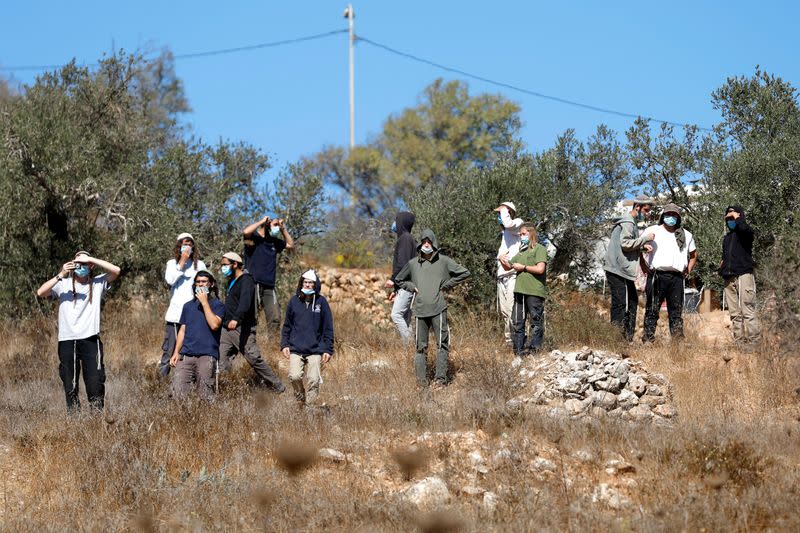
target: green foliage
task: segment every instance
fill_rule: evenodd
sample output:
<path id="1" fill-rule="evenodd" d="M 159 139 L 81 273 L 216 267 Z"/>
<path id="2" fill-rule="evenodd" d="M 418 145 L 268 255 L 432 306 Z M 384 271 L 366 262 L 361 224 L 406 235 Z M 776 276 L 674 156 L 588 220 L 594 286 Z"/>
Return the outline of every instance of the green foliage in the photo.
<path id="1" fill-rule="evenodd" d="M 795 88 L 780 78 L 757 69 L 753 76 L 729 78 L 724 85 L 712 94 L 713 105 L 722 113 L 723 121 L 714 128 L 714 133 L 700 138 L 696 128 L 687 128 L 680 137 L 670 127 L 662 126 L 658 136 L 653 138 L 648 124 L 640 119 L 628 132 L 628 147 L 634 167 L 635 184 L 646 186 L 651 192 L 685 207 L 685 224 L 696 236 L 699 258 L 698 273 L 708 285 L 720 288 L 723 282 L 716 273 L 721 260 L 721 246 L 726 230 L 722 219 L 727 205 L 742 205 L 755 232 L 754 253 L 761 292 L 769 301 L 768 308 L 775 324 L 780 324 L 783 332 L 796 334 L 798 317 L 796 285 L 797 248 L 800 243 L 800 222 L 796 214 L 800 199 L 800 109 Z M 688 183 L 695 183 L 697 188 L 690 192 Z"/>
<path id="2" fill-rule="evenodd" d="M 254 191 L 254 181 L 270 167 L 266 157 L 246 144 L 209 146 L 187 138 L 178 119 L 188 108 L 168 54 L 148 63 L 138 56 L 120 55 L 104 59 L 94 72 L 71 64 L 56 72 L 43 74 L 18 97 L 5 104 L 0 120 L 0 215 L 6 223 L 0 241 L 4 254 L 0 288 L 3 305 L 23 311 L 35 304 L 31 295 L 40 282 L 49 278 L 80 248 L 120 265 L 128 275 L 127 289 L 155 287 L 161 277 L 160 267 L 170 256 L 176 234 L 189 230 L 196 236 L 200 250 L 208 259 L 241 244 L 240 231 L 244 222 L 263 210 Z"/>
<path id="3" fill-rule="evenodd" d="M 470 95 L 466 83 L 459 81 L 445 82 L 438 78 L 423 91 L 419 104 L 387 119 L 379 136 L 372 142 L 348 152 L 338 147 L 328 147 L 309 159 L 326 182 L 338 188 L 351 198 L 361 214 L 374 216 L 389 208 L 397 207 L 408 200 L 410 194 L 419 187 L 442 181 L 453 170 L 460 167 L 484 167 L 506 155 L 515 153 L 521 149 L 519 106 L 501 96 L 488 94 Z"/>
<path id="4" fill-rule="evenodd" d="M 414 193 L 408 203 L 417 216 L 416 233 L 427 227 L 433 229 L 444 252 L 463 264 L 472 272 L 473 276 L 467 283 L 469 301 L 486 303 L 495 301 L 496 254 L 501 234 L 493 210 L 504 200 L 513 200 L 518 208 L 518 216 L 537 225 L 540 240 L 547 240 L 555 249 L 555 254 L 548 266 L 548 275 L 571 273 L 577 280 L 587 274 L 594 261 L 594 243 L 607 232 L 604 226 L 606 214 L 626 189 L 627 179 L 624 155 L 612 132 L 602 126 L 586 144 L 576 140 L 571 130 L 558 138 L 555 147 L 534 156 L 515 154 L 486 167 L 462 166 L 450 172 L 445 180 L 434 182 Z"/>

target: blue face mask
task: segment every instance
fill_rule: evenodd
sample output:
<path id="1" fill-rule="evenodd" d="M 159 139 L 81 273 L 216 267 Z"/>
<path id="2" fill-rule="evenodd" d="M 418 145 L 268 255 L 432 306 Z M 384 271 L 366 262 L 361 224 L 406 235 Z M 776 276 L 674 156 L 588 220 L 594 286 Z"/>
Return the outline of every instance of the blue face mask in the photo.
<path id="1" fill-rule="evenodd" d="M 501 225 L 503 225 L 502 217 L 500 213 L 498 213 L 497 218 L 497 222 Z"/>
<path id="2" fill-rule="evenodd" d="M 526 247 L 529 246 L 530 242 L 530 240 L 529 236 L 521 236 L 520 239 L 520 243 L 522 247 Z"/>
<path id="3" fill-rule="evenodd" d="M 397 227 L 396 222 L 393 222 L 391 226 L 391 231 L 396 233 L 397 231 Z"/>
<path id="4" fill-rule="evenodd" d="M 726 223 L 727 227 L 731 230 L 735 229 L 736 225 L 736 221 L 734 220 L 728 220 Z"/>
<path id="5" fill-rule="evenodd" d="M 78 266 L 74 269 L 76 276 L 81 277 L 86 277 L 90 274 L 90 270 L 88 265 L 83 264 Z"/>
<path id="6" fill-rule="evenodd" d="M 677 217 L 673 216 L 665 216 L 663 220 L 666 225 L 672 227 L 676 225 L 678 221 Z"/>
<path id="7" fill-rule="evenodd" d="M 278 226 L 271 226 L 270 229 L 270 235 L 274 237 L 276 237 L 280 235 L 281 233 L 280 227 Z"/>
<path id="8" fill-rule="evenodd" d="M 307 288 L 302 288 L 301 291 L 304 295 L 312 295 L 315 293 L 315 289 Z"/>
<path id="9" fill-rule="evenodd" d="M 190 245 L 183 245 L 180 250 L 182 254 L 186 252 L 188 250 L 190 253 L 192 249 L 192 246 Z"/>
<path id="10" fill-rule="evenodd" d="M 222 265 L 220 269 L 221 273 L 226 277 L 230 277 L 232 273 L 232 270 L 230 265 Z"/>

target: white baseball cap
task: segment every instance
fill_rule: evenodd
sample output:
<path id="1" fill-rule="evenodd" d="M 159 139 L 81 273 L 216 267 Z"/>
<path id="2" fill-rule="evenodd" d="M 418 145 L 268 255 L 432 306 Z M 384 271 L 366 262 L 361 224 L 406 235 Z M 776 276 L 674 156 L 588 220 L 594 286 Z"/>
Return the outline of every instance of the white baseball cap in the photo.
<path id="1" fill-rule="evenodd" d="M 179 242 L 187 238 L 191 239 L 193 242 L 194 240 L 193 236 L 189 233 L 187 232 L 183 232 L 185 233 L 180 233 L 177 237 L 177 242 Z"/>
<path id="2" fill-rule="evenodd" d="M 495 209 L 495 211 L 499 211 L 503 206 L 505 206 L 516 213 L 516 208 L 514 203 L 509 201 L 506 201 L 501 203 L 499 207 Z"/>
<path id="3" fill-rule="evenodd" d="M 313 269 L 309 269 L 309 270 L 304 273 L 303 272 L 302 279 L 307 280 L 313 281 L 314 282 L 318 281 L 318 277 Z"/>

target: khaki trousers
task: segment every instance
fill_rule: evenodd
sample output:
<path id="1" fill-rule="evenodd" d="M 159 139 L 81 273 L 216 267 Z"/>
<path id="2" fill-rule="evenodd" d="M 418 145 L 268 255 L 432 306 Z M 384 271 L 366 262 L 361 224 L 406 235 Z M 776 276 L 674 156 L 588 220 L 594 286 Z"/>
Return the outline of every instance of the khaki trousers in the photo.
<path id="1" fill-rule="evenodd" d="M 313 404 L 319 395 L 321 381 L 321 355 L 302 355 L 291 352 L 290 359 L 289 379 L 295 391 L 295 398 L 301 403 Z M 304 374 L 307 382 L 307 389 L 303 382 Z"/>
<path id="2" fill-rule="evenodd" d="M 724 292 L 726 302 L 730 314 L 732 331 L 734 340 L 746 342 L 757 341 L 760 337 L 760 328 L 756 314 L 756 287 L 753 273 L 749 273 L 738 276 L 726 278 Z"/>

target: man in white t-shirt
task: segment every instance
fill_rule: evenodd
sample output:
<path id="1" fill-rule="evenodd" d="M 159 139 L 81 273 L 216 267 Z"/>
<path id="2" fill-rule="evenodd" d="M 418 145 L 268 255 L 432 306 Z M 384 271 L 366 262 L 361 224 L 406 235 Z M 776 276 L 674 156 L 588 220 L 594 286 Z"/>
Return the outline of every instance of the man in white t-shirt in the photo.
<path id="1" fill-rule="evenodd" d="M 101 411 L 104 405 L 105 379 L 104 354 L 99 334 L 101 303 L 109 285 L 119 276 L 120 268 L 106 261 L 91 257 L 87 252 L 77 252 L 73 261 L 65 262 L 58 275 L 43 283 L 37 291 L 37 297 L 51 296 L 58 299 L 58 338 L 59 372 L 64 388 L 68 410 L 72 411 L 80 409 L 78 381 L 82 372 L 88 400 L 93 407 Z M 105 274 L 91 276 L 96 266 L 106 270 Z"/>
<path id="2" fill-rule="evenodd" d="M 523 223 L 522 219 L 516 217 L 516 208 L 514 203 L 509 201 L 502 203 L 494 210 L 497 214 L 497 221 L 502 228 L 501 244 L 498 251 L 496 275 L 497 285 L 497 304 L 498 310 L 504 322 L 504 333 L 505 341 L 508 346 L 512 346 L 512 337 L 511 333 L 512 323 L 512 310 L 514 306 L 514 292 L 516 276 L 516 270 L 506 271 L 501 264 L 501 259 L 509 260 L 519 252 L 520 246 L 519 230 Z"/>
<path id="3" fill-rule="evenodd" d="M 696 245 L 692 234 L 681 226 L 681 210 L 676 204 L 666 204 L 663 209 L 658 225 L 647 228 L 644 233 L 651 233 L 655 236 L 649 243 L 652 249 L 642 260 L 642 270 L 647 273 L 646 294 L 646 304 L 643 342 L 653 342 L 661 305 L 666 299 L 670 333 L 673 338 L 683 338 L 683 310 L 685 279 L 692 271 L 697 261 Z"/>

